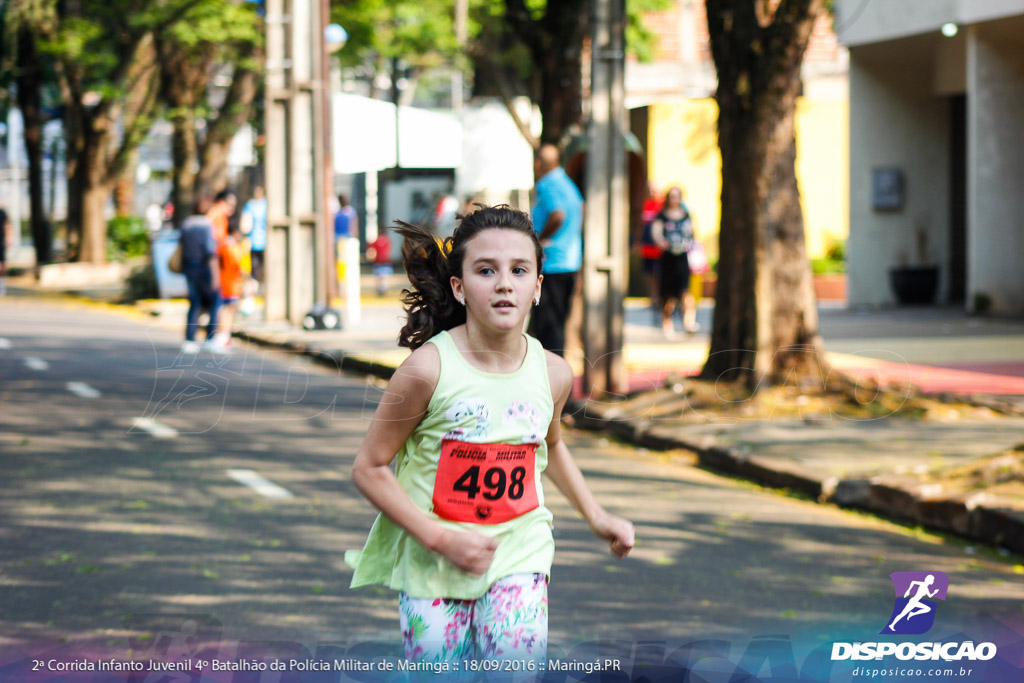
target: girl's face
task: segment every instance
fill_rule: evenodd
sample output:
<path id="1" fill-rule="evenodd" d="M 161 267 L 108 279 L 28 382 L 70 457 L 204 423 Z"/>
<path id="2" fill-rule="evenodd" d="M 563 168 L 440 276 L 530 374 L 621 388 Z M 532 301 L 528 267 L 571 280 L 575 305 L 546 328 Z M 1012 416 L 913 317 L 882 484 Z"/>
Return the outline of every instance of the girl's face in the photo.
<path id="1" fill-rule="evenodd" d="M 542 277 L 538 271 L 535 247 L 530 236 L 515 230 L 499 228 L 487 228 L 471 238 L 466 247 L 461 278 L 452 276 L 451 285 L 457 300 L 465 300 L 468 318 L 495 330 L 521 332 L 525 319 L 533 304 L 534 299 L 540 295 Z"/>
<path id="2" fill-rule="evenodd" d="M 677 207 L 681 205 L 682 201 L 682 193 L 680 189 L 673 187 L 669 192 L 666 200 L 666 204 L 672 207 Z"/>

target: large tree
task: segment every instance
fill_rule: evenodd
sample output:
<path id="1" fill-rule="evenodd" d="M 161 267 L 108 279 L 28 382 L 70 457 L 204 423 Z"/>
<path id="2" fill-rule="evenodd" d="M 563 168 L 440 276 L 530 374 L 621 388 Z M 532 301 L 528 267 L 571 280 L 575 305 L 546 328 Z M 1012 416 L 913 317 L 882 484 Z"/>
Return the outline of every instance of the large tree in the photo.
<path id="1" fill-rule="evenodd" d="M 533 99 L 541 111 L 542 119 L 541 143 L 564 144 L 566 135 L 582 122 L 582 56 L 584 41 L 590 27 L 591 0 L 561 0 L 546 2 L 542 10 L 531 10 L 524 0 L 506 0 L 506 21 L 516 36 L 527 48 L 531 56 L 538 84 Z"/>
<path id="2" fill-rule="evenodd" d="M 720 255 L 710 353 L 702 374 L 703 378 L 744 380 L 751 388 L 765 384 L 821 382 L 825 365 L 810 267 L 806 253 L 803 220 L 795 171 L 795 104 L 801 89 L 801 64 L 815 21 L 825 5 L 824 0 L 707 0 L 707 15 L 712 54 L 718 74 L 719 140 L 722 162 Z"/>
<path id="3" fill-rule="evenodd" d="M 51 7 L 53 20 L 47 24 L 40 45 L 42 52 L 54 61 L 62 94 L 68 182 L 68 226 L 70 235 L 77 237 L 77 260 L 99 263 L 106 259 L 106 224 L 104 210 L 115 184 L 129 164 L 133 152 L 145 137 L 157 113 L 158 78 L 156 36 L 181 19 L 199 0 L 39 0 L 40 4 Z"/>
<path id="4" fill-rule="evenodd" d="M 397 62 L 402 61 L 402 73 L 397 76 L 406 78 L 408 85 L 401 94 L 401 104 L 411 103 L 418 79 L 427 70 L 434 67 L 450 66 L 456 62 L 459 51 L 455 25 L 455 0 L 350 0 L 342 3 L 332 3 L 331 20 L 343 26 L 348 35 L 346 46 L 337 54 L 342 65 L 351 68 L 370 83 L 371 96 L 380 98 L 391 97 L 391 92 L 380 86 L 385 80 L 376 78 L 380 74 L 386 74 L 394 79 Z"/>
<path id="5" fill-rule="evenodd" d="M 30 205 L 30 228 L 37 264 L 45 264 L 52 260 L 52 229 L 43 209 L 43 128 L 48 116 L 44 112 L 45 95 L 52 95 L 53 74 L 39 49 L 40 32 L 52 15 L 45 3 L 31 2 L 24 0 L 8 0 L 1 4 L 0 34 L 3 44 L 0 54 L 0 87 L 6 88 L 13 84 L 16 94 L 15 101 L 22 115 L 24 143 L 27 155 Z"/>
<path id="6" fill-rule="evenodd" d="M 583 131 L 583 78 L 583 51 L 589 31 L 593 0 L 561 0 L 557 2 L 527 2 L 523 0 L 503 0 L 504 7 L 496 0 L 478 7 L 479 32 L 467 47 L 477 69 L 478 92 L 492 92 L 501 96 L 524 136 L 535 147 L 542 143 L 565 144 L 570 133 Z M 626 0 L 627 24 L 626 29 L 627 51 L 640 61 L 651 61 L 657 42 L 656 36 L 643 23 L 645 13 L 663 11 L 672 6 L 672 0 Z M 517 95 L 527 95 L 540 109 L 542 121 L 540 140 L 534 139 L 525 122 L 519 120 L 510 100 Z"/>
<path id="7" fill-rule="evenodd" d="M 166 114 L 172 125 L 173 205 L 182 209 L 175 212 L 176 223 L 184 217 L 198 196 L 211 196 L 227 185 L 227 158 L 232 138 L 249 117 L 257 94 L 263 66 L 263 23 L 251 4 L 218 0 L 204 0 L 190 9 L 182 19 L 155 36 L 160 68 L 160 96 L 167 108 Z M 216 103 L 210 96 L 212 83 L 222 88 Z"/>
<path id="8" fill-rule="evenodd" d="M 400 57 L 409 66 L 409 79 L 412 84 L 423 70 L 438 66 L 475 71 L 474 93 L 502 96 L 525 138 L 536 148 L 541 142 L 564 143 L 568 134 L 582 129 L 583 47 L 588 34 L 592 0 L 461 0 L 352 0 L 332 6 L 332 18 L 348 31 L 348 42 L 341 54 L 342 61 L 374 84 L 376 74 L 391 71 L 391 58 Z M 649 59 L 656 39 L 642 24 L 642 13 L 667 9 L 673 0 L 626 0 L 629 22 L 627 27 L 628 49 L 641 60 Z M 524 94 L 538 106 L 543 121 L 540 139 L 533 138 L 527 122 L 518 119 L 511 100 Z M 456 36 L 460 3 L 467 15 L 465 43 Z M 410 88 L 404 93 L 403 102 L 409 102 Z M 385 94 L 374 88 L 377 97 Z M 469 60 L 460 57 L 463 50 Z"/>

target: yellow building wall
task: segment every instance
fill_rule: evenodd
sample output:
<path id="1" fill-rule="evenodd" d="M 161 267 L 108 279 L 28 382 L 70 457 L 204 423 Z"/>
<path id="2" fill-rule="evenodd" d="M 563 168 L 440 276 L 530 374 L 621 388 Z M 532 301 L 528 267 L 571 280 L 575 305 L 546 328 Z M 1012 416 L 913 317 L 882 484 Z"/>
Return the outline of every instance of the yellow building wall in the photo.
<path id="1" fill-rule="evenodd" d="M 717 104 L 711 97 L 675 103 L 650 104 L 648 128 L 648 175 L 660 197 L 674 184 L 683 188 L 684 199 L 692 214 L 697 235 L 712 258 L 717 258 L 721 186 L 721 161 L 717 143 Z M 796 169 L 804 217 L 809 258 L 821 258 L 832 243 L 846 240 L 849 229 L 849 197 L 848 102 L 844 100 L 810 100 L 801 97 L 797 103 L 797 154 Z"/>

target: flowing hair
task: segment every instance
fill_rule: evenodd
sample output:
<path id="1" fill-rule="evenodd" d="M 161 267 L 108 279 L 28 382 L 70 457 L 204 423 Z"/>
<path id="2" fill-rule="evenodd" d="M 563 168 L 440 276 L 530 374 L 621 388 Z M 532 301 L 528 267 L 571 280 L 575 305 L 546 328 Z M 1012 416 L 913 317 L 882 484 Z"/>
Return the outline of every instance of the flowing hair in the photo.
<path id="1" fill-rule="evenodd" d="M 483 230 L 495 228 L 518 231 L 531 236 L 535 249 L 538 273 L 543 259 L 543 251 L 528 214 L 504 204 L 490 207 L 477 203 L 478 210 L 455 216 L 460 221 L 452 236 L 442 239 L 423 227 L 401 221 L 395 221 L 395 231 L 404 237 L 402 251 L 403 263 L 413 289 L 403 289 L 401 298 L 408 321 L 399 333 L 398 346 L 416 349 L 439 332 L 451 329 L 466 322 L 466 308 L 456 300 L 450 284 L 450 277 L 462 277 L 464 256 L 469 241 Z"/>

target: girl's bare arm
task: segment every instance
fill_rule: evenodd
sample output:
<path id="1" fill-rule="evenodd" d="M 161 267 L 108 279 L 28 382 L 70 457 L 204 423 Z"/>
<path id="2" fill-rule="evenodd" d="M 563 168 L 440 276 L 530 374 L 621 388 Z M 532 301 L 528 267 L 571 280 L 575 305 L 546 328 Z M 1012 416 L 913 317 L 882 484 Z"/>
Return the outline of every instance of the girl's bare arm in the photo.
<path id="1" fill-rule="evenodd" d="M 548 368 L 554 403 L 554 412 L 546 438 L 548 449 L 548 464 L 545 473 L 575 508 L 587 521 L 595 535 L 609 542 L 611 552 L 619 557 L 625 557 L 633 548 L 635 537 L 633 525 L 628 521 L 607 512 L 598 504 L 561 436 L 560 416 L 571 389 L 573 379 L 571 369 L 565 360 L 548 352 Z"/>

